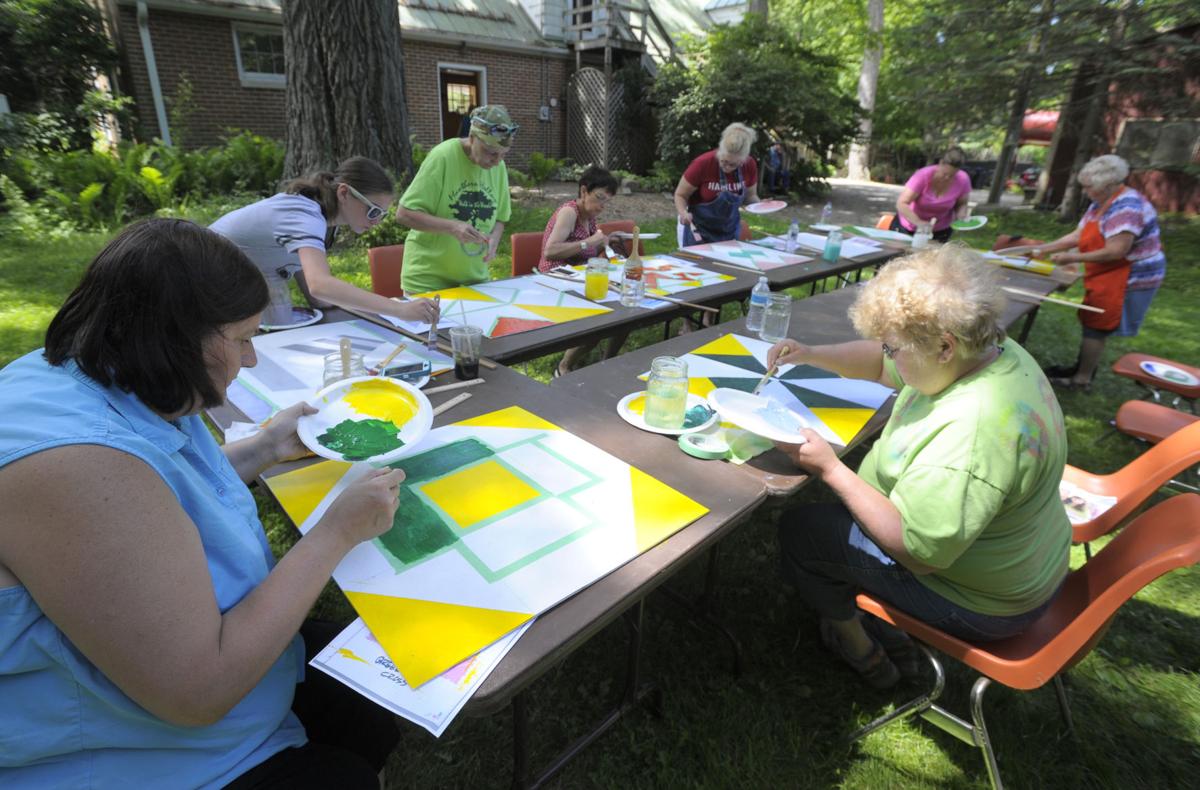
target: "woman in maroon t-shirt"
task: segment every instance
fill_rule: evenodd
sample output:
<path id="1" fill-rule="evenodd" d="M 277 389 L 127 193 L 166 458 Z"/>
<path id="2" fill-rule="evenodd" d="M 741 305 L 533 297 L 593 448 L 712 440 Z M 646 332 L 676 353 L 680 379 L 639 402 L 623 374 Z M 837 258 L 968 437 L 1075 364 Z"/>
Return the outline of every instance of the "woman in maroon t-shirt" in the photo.
<path id="1" fill-rule="evenodd" d="M 740 226 L 740 207 L 760 201 L 757 193 L 758 171 L 756 161 L 748 154 L 758 133 L 742 123 L 733 123 L 723 131 L 718 148 L 696 157 L 682 175 L 674 195 L 678 216 L 678 238 L 681 248 L 695 244 L 736 239 Z"/>

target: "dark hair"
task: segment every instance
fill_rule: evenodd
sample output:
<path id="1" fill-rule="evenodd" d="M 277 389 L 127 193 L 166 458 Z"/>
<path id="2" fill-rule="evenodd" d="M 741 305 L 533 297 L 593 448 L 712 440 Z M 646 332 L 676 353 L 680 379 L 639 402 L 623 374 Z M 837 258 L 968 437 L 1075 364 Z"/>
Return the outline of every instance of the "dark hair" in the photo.
<path id="1" fill-rule="evenodd" d="M 966 161 L 966 156 L 964 152 L 961 148 L 955 146 L 948 149 L 941 158 L 940 162 L 956 168 L 961 169 Z"/>
<path id="2" fill-rule="evenodd" d="M 322 171 L 288 181 L 283 188 L 287 194 L 298 194 L 313 200 L 321 206 L 322 214 L 327 221 L 333 219 L 338 213 L 336 189 L 338 184 L 345 183 L 364 195 L 377 194 L 393 194 L 395 189 L 393 180 L 380 164 L 369 158 L 357 156 L 344 160 L 334 172 Z"/>
<path id="3" fill-rule="evenodd" d="M 619 181 L 606 169 L 593 165 L 587 168 L 580 176 L 578 182 L 579 186 L 584 188 L 585 192 L 590 192 L 600 187 L 614 196 L 619 188 Z"/>
<path id="4" fill-rule="evenodd" d="M 235 244 L 216 233 L 186 220 L 155 218 L 131 224 L 101 250 L 47 328 L 44 356 L 51 365 L 60 365 L 72 357 L 86 374 L 104 386 L 115 386 L 134 395 L 158 413 L 169 414 L 194 408 L 218 406 L 225 398 L 211 380 L 201 344 L 223 326 L 247 319 L 263 310 L 268 302 L 268 288 L 259 270 Z"/>

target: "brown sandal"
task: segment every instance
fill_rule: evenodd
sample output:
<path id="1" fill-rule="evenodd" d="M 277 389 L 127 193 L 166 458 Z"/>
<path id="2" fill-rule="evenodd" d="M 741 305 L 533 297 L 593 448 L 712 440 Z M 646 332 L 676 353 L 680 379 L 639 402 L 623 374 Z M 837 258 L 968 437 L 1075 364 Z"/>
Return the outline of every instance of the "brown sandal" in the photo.
<path id="1" fill-rule="evenodd" d="M 853 669 L 873 688 L 881 690 L 893 687 L 900 680 L 900 672 L 877 640 L 868 633 L 868 637 L 872 643 L 872 649 L 866 656 L 859 658 L 854 657 L 849 654 L 839 640 L 832 621 L 826 618 L 820 618 L 820 633 L 823 645 Z"/>

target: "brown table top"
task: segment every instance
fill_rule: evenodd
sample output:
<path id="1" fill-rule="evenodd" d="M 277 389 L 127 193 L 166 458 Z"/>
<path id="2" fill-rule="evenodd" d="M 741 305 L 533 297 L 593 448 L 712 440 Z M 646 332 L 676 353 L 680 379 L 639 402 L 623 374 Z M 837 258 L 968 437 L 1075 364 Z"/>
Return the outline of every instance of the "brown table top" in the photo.
<path id="1" fill-rule="evenodd" d="M 742 269 L 751 275 L 753 285 L 759 276 L 766 275 L 773 291 L 806 284 L 831 276 L 844 274 L 879 265 L 901 254 L 904 250 L 897 246 L 883 245 L 879 252 L 850 258 L 843 257 L 834 263 L 823 261 L 820 252 L 801 247 L 794 254 L 813 259 L 807 262 L 780 267 L 763 272 L 751 269 Z M 706 268 L 724 273 L 735 273 L 742 267 L 717 261 L 698 254 L 691 253 L 684 249 L 670 254 L 677 257 L 695 261 Z"/>

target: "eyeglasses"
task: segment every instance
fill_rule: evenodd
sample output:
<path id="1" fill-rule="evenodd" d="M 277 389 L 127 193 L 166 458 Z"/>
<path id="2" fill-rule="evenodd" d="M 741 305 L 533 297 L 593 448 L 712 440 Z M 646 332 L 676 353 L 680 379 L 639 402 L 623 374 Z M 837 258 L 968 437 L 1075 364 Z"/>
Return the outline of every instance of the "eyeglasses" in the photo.
<path id="1" fill-rule="evenodd" d="M 345 185 L 350 193 L 367 207 L 366 218 L 370 221 L 375 221 L 381 219 L 385 213 L 385 209 L 372 202 L 352 186 L 347 183 Z"/>
<path id="2" fill-rule="evenodd" d="M 896 354 L 900 349 L 889 346 L 887 343 L 881 343 L 882 352 L 887 359 L 894 360 Z"/>

